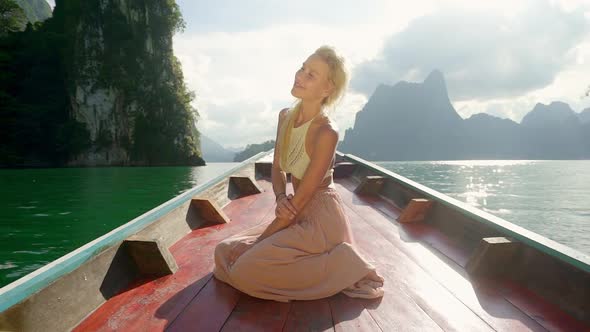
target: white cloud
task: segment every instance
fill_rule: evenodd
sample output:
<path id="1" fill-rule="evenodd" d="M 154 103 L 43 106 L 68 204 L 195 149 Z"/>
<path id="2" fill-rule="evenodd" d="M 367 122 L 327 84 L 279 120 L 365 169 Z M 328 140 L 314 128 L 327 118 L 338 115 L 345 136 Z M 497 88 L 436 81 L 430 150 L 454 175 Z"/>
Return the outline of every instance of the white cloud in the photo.
<path id="1" fill-rule="evenodd" d="M 590 35 L 585 40 L 572 50 L 572 55 L 576 60 L 563 68 L 556 76 L 552 83 L 542 88 L 530 92 L 514 98 L 497 98 L 489 100 L 482 100 L 474 99 L 456 102 L 453 103 L 459 114 L 465 119 L 473 114 L 483 112 L 504 118 L 509 118 L 519 123 L 527 112 L 531 111 L 536 103 L 540 103 L 549 104 L 553 101 L 562 101 L 567 103 L 575 112 L 579 112 L 586 108 L 590 107 L 590 97 L 584 95 L 586 90 L 590 84 Z"/>
<path id="2" fill-rule="evenodd" d="M 393 84 L 400 80 L 419 80 L 435 69 L 441 70 L 446 78 L 450 98 L 454 100 L 487 99 L 516 97 L 551 84 L 558 73 L 575 60 L 575 52 L 571 52 L 588 34 L 590 27 L 581 9 L 567 13 L 561 10 L 559 6 L 551 6 L 544 1 L 535 1 L 525 8 L 516 16 L 508 17 L 496 12 L 458 8 L 448 8 L 415 20 L 404 30 L 388 39 L 378 57 L 358 66 L 355 79 L 351 85 L 357 91 L 370 94 L 379 83 Z"/>
<path id="3" fill-rule="evenodd" d="M 175 37 L 174 46 L 175 54 L 182 63 L 184 75 L 190 89 L 194 90 L 196 94 L 195 106 L 201 115 L 198 126 L 203 133 L 224 145 L 236 147 L 275 138 L 277 114 L 280 109 L 291 106 L 295 99 L 290 93 L 296 71 L 304 60 L 318 47 L 324 44 L 332 45 L 344 56 L 350 69 L 357 63 L 373 56 L 385 35 L 371 32 L 374 26 L 340 28 L 306 24 L 289 24 L 261 30 L 231 33 L 223 32 L 214 32 L 201 35 L 179 35 Z M 333 115 L 339 126 L 350 127 L 354 115 L 366 100 L 365 96 L 351 95 L 345 97 Z"/>
<path id="4" fill-rule="evenodd" d="M 446 48 L 420 47 L 408 42 L 398 52 L 405 56 L 405 76 L 397 75 L 389 83 L 402 79 L 422 81 L 427 73 L 425 68 L 413 66 L 424 59 L 454 63 L 453 70 L 444 73 L 447 80 L 458 82 L 461 77 L 468 79 L 473 75 L 469 70 L 481 65 L 480 71 L 504 84 L 504 90 L 489 85 L 483 87 L 496 92 L 483 98 L 469 89 L 453 83 L 449 85 L 449 94 L 458 112 L 464 117 L 477 112 L 486 112 L 518 121 L 538 102 L 567 101 L 577 112 L 590 101 L 578 98 L 590 82 L 589 40 L 575 47 L 574 41 L 551 52 L 542 48 L 552 41 L 559 44 L 577 36 L 570 26 L 579 22 L 570 22 L 567 15 L 578 15 L 582 1 L 554 1 L 565 13 L 543 6 L 553 12 L 546 13 L 539 9 L 532 15 L 530 10 L 538 1 L 511 2 L 507 0 L 493 2 L 417 0 L 411 2 L 374 1 L 362 4 L 372 8 L 361 11 L 367 15 L 354 15 L 360 9 L 345 1 L 317 3 L 319 10 L 305 17 L 305 8 L 312 7 L 309 2 L 274 13 L 268 8 L 258 12 L 264 15 L 277 15 L 276 19 L 262 16 L 261 23 L 248 22 L 247 27 L 240 31 L 238 22 L 209 18 L 206 29 L 199 30 L 199 13 L 189 16 L 183 10 L 188 32 L 174 36 L 174 51 L 182 63 L 185 80 L 197 96 L 194 104 L 201 115 L 197 125 L 203 133 L 225 146 L 238 147 L 275 138 L 277 111 L 291 105 L 294 99 L 290 93 L 295 72 L 306 57 L 322 44 L 333 45 L 346 59 L 353 79 L 371 64 L 378 63 L 384 47 L 391 47 L 391 40 L 398 40 L 407 29 L 439 13 L 448 13 L 451 7 L 466 12 L 478 11 L 484 15 L 469 19 L 456 15 L 440 16 L 438 21 L 443 33 L 450 24 L 469 32 L 468 22 L 485 28 L 469 38 L 457 38 L 453 35 L 421 33 L 421 45 L 446 44 Z M 363 107 L 368 95 L 349 90 L 332 116 L 339 126 L 342 139 L 345 130 L 353 125 L 355 114 Z M 258 11 L 248 2 L 241 2 L 232 10 L 242 17 L 250 17 Z M 522 38 L 522 48 L 529 48 L 539 42 L 541 49 L 515 51 L 515 43 L 507 37 L 512 33 Z M 492 53 L 495 67 L 486 68 L 490 59 L 485 52 Z M 193 6 L 194 2 L 180 0 L 181 11 L 186 6 Z M 495 26 L 489 20 L 502 17 L 502 24 Z M 385 71 L 375 71 L 373 76 L 383 78 Z M 482 50 L 476 40 L 484 40 L 487 46 Z M 533 77 L 519 77 L 514 74 L 534 73 Z M 460 23 L 446 21 L 442 18 L 451 18 Z M 489 21 L 478 22 L 483 16 Z M 463 58 L 455 59 L 458 51 Z M 214 15 L 224 15 L 222 10 Z M 477 54 L 469 58 L 469 52 Z M 211 22 L 220 22 L 218 27 Z"/>

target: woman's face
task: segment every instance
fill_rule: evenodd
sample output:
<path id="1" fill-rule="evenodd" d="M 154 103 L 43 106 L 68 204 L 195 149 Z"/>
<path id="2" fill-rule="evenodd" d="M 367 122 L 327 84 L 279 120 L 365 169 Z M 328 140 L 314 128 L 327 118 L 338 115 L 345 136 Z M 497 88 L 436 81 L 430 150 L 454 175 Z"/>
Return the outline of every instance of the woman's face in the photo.
<path id="1" fill-rule="evenodd" d="M 291 92 L 292 96 L 306 100 L 318 100 L 320 101 L 331 93 L 333 85 L 329 79 L 329 65 L 318 56 L 313 54 L 302 64 L 300 69 L 296 72 L 293 86 Z"/>

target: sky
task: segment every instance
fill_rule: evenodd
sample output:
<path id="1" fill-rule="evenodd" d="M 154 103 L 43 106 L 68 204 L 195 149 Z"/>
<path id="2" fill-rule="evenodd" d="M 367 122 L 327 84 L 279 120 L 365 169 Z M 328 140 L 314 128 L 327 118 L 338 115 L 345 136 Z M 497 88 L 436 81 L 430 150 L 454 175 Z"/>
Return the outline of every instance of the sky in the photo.
<path id="1" fill-rule="evenodd" d="M 342 140 L 346 129 L 353 126 L 356 112 L 360 111 L 378 84 L 383 83 L 393 85 L 399 81 L 420 82 L 435 68 L 444 74 L 450 99 L 457 112 L 464 118 L 483 112 L 518 122 L 539 102 L 546 104 L 558 100 L 568 103 L 576 113 L 590 106 L 590 97 L 583 96 L 590 83 L 590 0 L 509 0 L 483 1 L 461 0 L 421 0 L 403 1 L 381 0 L 326 0 L 322 1 L 220 0 L 214 2 L 198 0 L 177 0 L 187 27 L 173 37 L 174 52 L 182 64 L 185 81 L 196 96 L 193 106 L 199 111 L 197 126 L 202 133 L 226 147 L 237 148 L 275 138 L 278 113 L 282 108 L 292 106 L 295 99 L 290 93 L 296 71 L 309 55 L 322 45 L 331 45 L 344 57 L 351 76 L 349 88 L 331 116 L 336 123 Z"/>

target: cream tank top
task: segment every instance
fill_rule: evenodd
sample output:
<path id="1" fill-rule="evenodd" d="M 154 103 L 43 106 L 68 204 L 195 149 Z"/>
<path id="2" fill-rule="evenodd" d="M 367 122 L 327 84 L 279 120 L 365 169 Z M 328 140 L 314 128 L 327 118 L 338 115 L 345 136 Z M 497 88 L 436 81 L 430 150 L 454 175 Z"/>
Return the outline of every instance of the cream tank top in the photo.
<path id="1" fill-rule="evenodd" d="M 287 163 L 285 171 L 292 174 L 292 175 L 301 180 L 310 162 L 310 158 L 305 149 L 305 139 L 309 126 L 317 115 L 298 127 L 293 127 L 291 131 L 291 136 L 288 151 Z M 290 116 L 294 109 L 290 109 L 288 115 L 283 123 L 282 127 L 283 133 L 286 129 L 286 125 Z M 333 175 L 333 161 L 332 164 L 325 174 L 324 179 L 329 176 Z"/>

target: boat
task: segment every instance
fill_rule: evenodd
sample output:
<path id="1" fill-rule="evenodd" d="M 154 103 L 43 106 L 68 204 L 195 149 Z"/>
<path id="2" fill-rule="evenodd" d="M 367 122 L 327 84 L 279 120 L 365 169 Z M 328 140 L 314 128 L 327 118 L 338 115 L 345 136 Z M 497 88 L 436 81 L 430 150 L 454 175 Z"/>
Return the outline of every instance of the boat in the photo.
<path id="1" fill-rule="evenodd" d="M 373 263 L 384 278 L 385 295 L 377 299 L 352 298 L 340 293 L 322 299 L 281 302 L 251 297 L 216 279 L 212 275 L 215 244 L 232 234 L 274 218 L 275 197 L 270 179 L 273 153 L 273 149 L 255 155 L 216 177 L 184 192 L 104 235 L 0 289 L 0 331 L 289 331 L 293 330 L 340 331 L 590 331 L 590 259 L 587 255 L 420 184 L 352 154 L 336 153 L 334 184 L 342 199 L 360 253 Z M 293 190 L 290 180 L 287 185 L 288 193 Z"/>

